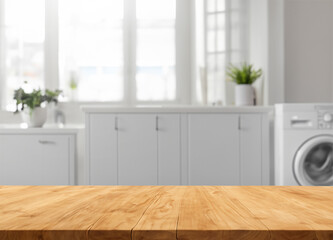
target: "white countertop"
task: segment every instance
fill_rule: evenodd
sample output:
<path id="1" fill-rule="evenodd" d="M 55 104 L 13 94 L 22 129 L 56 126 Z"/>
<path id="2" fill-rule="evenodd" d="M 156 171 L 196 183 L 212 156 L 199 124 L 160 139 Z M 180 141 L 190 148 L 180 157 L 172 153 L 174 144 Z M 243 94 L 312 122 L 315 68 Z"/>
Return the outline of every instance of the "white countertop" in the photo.
<path id="1" fill-rule="evenodd" d="M 67 125 L 61 126 L 53 124 L 47 124 L 42 127 L 34 128 L 29 128 L 24 124 L 0 124 L 0 134 L 6 134 L 4 133 L 11 134 L 62 134 L 76 134 L 82 129 L 84 129 L 84 125 Z"/>
<path id="2" fill-rule="evenodd" d="M 243 107 L 229 106 L 157 106 L 153 105 L 145 106 L 135 106 L 135 107 L 104 105 L 88 105 L 80 107 L 84 112 L 93 113 L 202 113 L 262 113 L 266 113 L 273 112 L 274 108 L 273 106 L 247 106 Z"/>

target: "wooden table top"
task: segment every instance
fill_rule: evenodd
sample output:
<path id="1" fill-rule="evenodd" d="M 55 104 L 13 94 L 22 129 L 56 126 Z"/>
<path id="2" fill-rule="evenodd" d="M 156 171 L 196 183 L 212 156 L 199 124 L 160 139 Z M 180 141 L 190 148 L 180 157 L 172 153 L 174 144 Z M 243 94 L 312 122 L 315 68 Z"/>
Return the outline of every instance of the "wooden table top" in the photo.
<path id="1" fill-rule="evenodd" d="M 288 187 L 266 186 L 250 187 L 230 186 L 73 186 L 0 186 L 0 239 L 41 239 L 45 240 L 118 239 L 162 240 L 167 239 L 201 240 L 208 239 L 294 239 L 312 239 L 324 240 L 333 239 L 333 187 Z"/>

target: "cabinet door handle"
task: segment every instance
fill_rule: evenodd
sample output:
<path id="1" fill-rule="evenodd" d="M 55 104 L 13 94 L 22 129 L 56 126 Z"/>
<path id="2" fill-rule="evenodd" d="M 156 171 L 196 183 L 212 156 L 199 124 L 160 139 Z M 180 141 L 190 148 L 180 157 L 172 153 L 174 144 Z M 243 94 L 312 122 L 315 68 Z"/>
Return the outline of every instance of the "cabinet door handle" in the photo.
<path id="1" fill-rule="evenodd" d="M 159 126 L 158 121 L 159 121 L 158 116 L 156 116 L 155 121 L 155 130 L 158 131 L 159 130 Z"/>
<path id="2" fill-rule="evenodd" d="M 40 140 L 39 139 L 39 143 L 42 144 L 55 144 L 55 142 L 54 141 Z"/>
<path id="3" fill-rule="evenodd" d="M 115 117 L 115 124 L 114 128 L 117 132 L 118 130 L 118 117 Z"/>
<path id="4" fill-rule="evenodd" d="M 239 116 L 238 119 L 238 130 L 241 130 L 241 116 Z"/>

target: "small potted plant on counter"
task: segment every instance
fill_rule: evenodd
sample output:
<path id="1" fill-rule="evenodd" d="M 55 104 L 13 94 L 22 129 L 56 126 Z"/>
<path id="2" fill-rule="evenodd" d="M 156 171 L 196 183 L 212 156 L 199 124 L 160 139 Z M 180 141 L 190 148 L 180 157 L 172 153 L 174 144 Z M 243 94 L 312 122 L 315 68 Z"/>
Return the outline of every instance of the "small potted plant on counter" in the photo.
<path id="1" fill-rule="evenodd" d="M 251 64 L 243 63 L 240 67 L 230 64 L 230 65 L 227 70 L 227 75 L 232 81 L 236 83 L 235 92 L 235 105 L 238 106 L 254 105 L 255 94 L 254 93 L 254 89 L 251 85 L 262 75 L 262 71 L 261 69 L 255 70 Z"/>
<path id="2" fill-rule="evenodd" d="M 47 118 L 47 109 L 46 107 L 47 103 L 53 102 L 57 105 L 58 98 L 62 91 L 60 90 L 51 91 L 47 89 L 43 91 L 39 89 L 37 90 L 35 89 L 30 93 L 25 92 L 23 88 L 20 88 L 14 91 L 14 100 L 16 100 L 16 109 L 15 113 L 21 112 L 23 121 L 27 123 L 28 127 L 42 127 L 45 122 L 46 122 Z"/>

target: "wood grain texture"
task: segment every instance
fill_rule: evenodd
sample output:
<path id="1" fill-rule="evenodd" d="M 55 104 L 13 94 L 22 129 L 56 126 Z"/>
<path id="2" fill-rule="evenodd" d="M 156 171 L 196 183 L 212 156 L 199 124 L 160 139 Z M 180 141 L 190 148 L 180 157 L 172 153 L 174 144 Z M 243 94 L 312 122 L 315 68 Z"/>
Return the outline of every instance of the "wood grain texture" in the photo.
<path id="1" fill-rule="evenodd" d="M 179 187 L 165 186 L 161 191 L 153 203 L 149 207 L 138 223 L 133 230 L 133 239 L 160 239 L 158 240 L 177 239 L 177 229 L 178 219 L 181 201 L 184 197 L 186 187 Z"/>
<path id="2" fill-rule="evenodd" d="M 193 186 L 195 187 L 187 188 L 186 194 L 187 198 L 183 197 L 179 215 L 178 232 L 178 239 L 194 239 L 192 240 L 201 239 L 269 239 L 269 235 L 268 230 L 261 222 L 256 220 L 254 215 L 251 214 L 248 209 L 244 208 L 242 205 L 232 201 L 224 192 L 221 192 L 219 187 Z"/>
<path id="3" fill-rule="evenodd" d="M 7 240 L 17 239 L 36 240 L 65 240 L 69 239 L 79 240 L 134 239 L 146 240 L 150 239 L 167 240 L 244 239 L 269 240 L 285 239 L 326 240 L 333 239 L 333 187 L 307 187 L 249 186 L 245 187 L 235 186 L 0 186 L 0 239 Z"/>
<path id="4" fill-rule="evenodd" d="M 255 215 L 257 219 L 267 226 L 270 232 L 271 238 L 275 240 L 282 239 L 333 239 L 328 237 L 333 233 L 333 204 L 329 202 L 333 192 L 333 187 L 275 187 L 261 186 L 259 187 L 222 187 L 234 201 L 239 201 Z"/>

